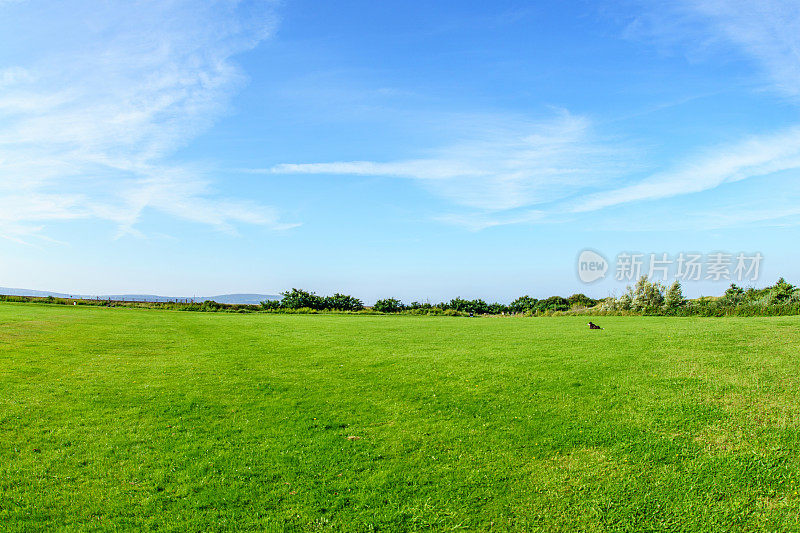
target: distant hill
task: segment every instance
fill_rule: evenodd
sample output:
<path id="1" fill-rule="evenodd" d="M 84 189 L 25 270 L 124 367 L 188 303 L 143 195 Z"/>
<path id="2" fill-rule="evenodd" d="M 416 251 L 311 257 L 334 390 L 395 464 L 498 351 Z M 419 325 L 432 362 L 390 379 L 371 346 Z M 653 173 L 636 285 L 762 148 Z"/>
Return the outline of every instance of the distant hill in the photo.
<path id="1" fill-rule="evenodd" d="M 66 294 L 47 291 L 42 291 L 23 289 L 0 287 L 0 294 L 14 296 L 24 296 L 45 297 L 50 296 L 62 298 L 69 298 L 73 296 Z"/>
<path id="2" fill-rule="evenodd" d="M 225 304 L 251 304 L 256 305 L 265 300 L 278 300 L 282 297 L 278 295 L 254 294 L 227 294 L 212 296 L 189 297 L 183 296 L 175 297 L 144 294 L 89 295 L 61 293 L 49 291 L 0 287 L 0 294 L 15 296 L 26 296 L 45 297 L 50 296 L 58 298 L 102 299 L 122 301 L 133 301 L 162 302 L 179 300 L 200 302 L 209 300 Z"/>

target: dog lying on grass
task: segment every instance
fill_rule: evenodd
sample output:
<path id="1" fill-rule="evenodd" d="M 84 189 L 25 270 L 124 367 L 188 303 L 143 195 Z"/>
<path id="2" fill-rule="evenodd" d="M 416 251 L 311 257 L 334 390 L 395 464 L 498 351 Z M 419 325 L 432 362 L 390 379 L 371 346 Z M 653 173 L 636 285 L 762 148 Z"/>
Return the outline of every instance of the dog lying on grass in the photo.
<path id="1" fill-rule="evenodd" d="M 592 329 L 600 329 L 598 330 L 604 329 L 597 325 L 592 322 L 589 322 L 588 324 L 591 330 Z"/>

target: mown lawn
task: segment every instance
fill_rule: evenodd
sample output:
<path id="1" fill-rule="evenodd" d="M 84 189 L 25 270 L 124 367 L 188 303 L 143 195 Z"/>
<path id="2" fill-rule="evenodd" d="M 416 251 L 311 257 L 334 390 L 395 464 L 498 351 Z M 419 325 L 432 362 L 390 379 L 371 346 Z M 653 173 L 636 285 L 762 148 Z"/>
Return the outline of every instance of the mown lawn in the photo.
<path id="1" fill-rule="evenodd" d="M 599 318 L 604 331 L 589 331 L 582 318 L 473 318 L 385 316 L 222 314 L 0 303 L 0 531 L 149 529 L 203 531 L 235 529 L 282 530 L 402 531 L 428 529 L 606 531 L 798 531 L 800 525 L 800 318 Z"/>

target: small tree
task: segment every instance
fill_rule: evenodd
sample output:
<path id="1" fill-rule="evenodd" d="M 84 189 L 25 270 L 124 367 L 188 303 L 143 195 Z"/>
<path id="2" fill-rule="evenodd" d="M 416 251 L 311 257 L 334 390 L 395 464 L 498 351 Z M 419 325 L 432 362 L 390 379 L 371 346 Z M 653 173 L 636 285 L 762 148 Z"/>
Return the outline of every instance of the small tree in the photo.
<path id="1" fill-rule="evenodd" d="M 605 312 L 612 311 L 616 311 L 620 309 L 618 302 L 619 301 L 612 296 L 607 297 L 598 301 L 598 309 Z"/>
<path id="2" fill-rule="evenodd" d="M 577 293 L 572 295 L 567 298 L 568 303 L 571 308 L 580 307 L 592 307 L 597 305 L 598 301 L 587 296 L 581 293 Z"/>
<path id="3" fill-rule="evenodd" d="M 498 314 L 504 313 L 508 311 L 508 307 L 502 304 L 498 303 L 493 303 L 488 305 L 488 313 L 497 315 Z"/>
<path id="4" fill-rule="evenodd" d="M 318 310 L 324 309 L 324 302 L 322 298 L 314 293 L 294 288 L 292 290 L 282 293 L 281 307 L 292 309 L 308 308 Z"/>
<path id="5" fill-rule="evenodd" d="M 792 298 L 794 292 L 796 288 L 792 285 L 785 281 L 785 280 L 782 276 L 778 281 L 773 287 L 774 300 L 782 303 L 787 301 Z"/>
<path id="6" fill-rule="evenodd" d="M 355 297 L 338 293 L 336 293 L 332 296 L 328 296 L 323 299 L 323 305 L 325 309 L 344 311 L 358 311 L 364 308 L 363 302 Z"/>
<path id="7" fill-rule="evenodd" d="M 732 283 L 729 288 L 725 292 L 723 299 L 724 303 L 735 306 L 742 302 L 745 297 L 745 292 L 743 288 Z"/>
<path id="8" fill-rule="evenodd" d="M 450 300 L 446 305 L 446 309 L 452 309 L 456 311 L 467 311 L 469 306 L 469 301 L 460 297 L 455 298 Z"/>
<path id="9" fill-rule="evenodd" d="M 278 300 L 265 300 L 260 303 L 262 309 L 267 310 L 275 309 L 279 309 L 281 306 L 281 302 Z"/>
<path id="10" fill-rule="evenodd" d="M 664 287 L 660 282 L 651 283 L 646 275 L 639 278 L 634 288 L 628 287 L 628 291 L 631 301 L 630 308 L 635 311 L 646 312 L 652 312 L 658 310 L 663 306 L 664 300 Z"/>
<path id="11" fill-rule="evenodd" d="M 569 303 L 566 298 L 559 296 L 551 296 L 544 300 L 539 300 L 535 306 L 537 311 L 565 311 L 569 309 Z"/>
<path id="12" fill-rule="evenodd" d="M 664 308 L 669 311 L 674 311 L 685 305 L 686 301 L 683 294 L 681 285 L 679 281 L 675 280 L 668 289 L 664 301 Z"/>
<path id="13" fill-rule="evenodd" d="M 633 290 L 629 285 L 627 288 L 627 292 L 620 296 L 620 297 L 616 302 L 616 307 L 620 310 L 628 311 L 632 309 L 633 299 Z"/>
<path id="14" fill-rule="evenodd" d="M 515 299 L 508 307 L 511 312 L 523 312 L 528 311 L 534 309 L 538 301 L 538 300 L 527 295 Z"/>
<path id="15" fill-rule="evenodd" d="M 482 299 L 468 300 L 458 297 L 453 299 L 448 303 L 446 305 L 446 309 L 450 309 L 461 312 L 467 312 L 479 314 L 483 314 L 488 313 L 489 307 L 487 303 Z"/>
<path id="16" fill-rule="evenodd" d="M 393 298 L 386 299 L 377 300 L 373 307 L 375 311 L 386 313 L 393 313 L 401 311 L 404 309 L 404 306 L 400 300 Z"/>

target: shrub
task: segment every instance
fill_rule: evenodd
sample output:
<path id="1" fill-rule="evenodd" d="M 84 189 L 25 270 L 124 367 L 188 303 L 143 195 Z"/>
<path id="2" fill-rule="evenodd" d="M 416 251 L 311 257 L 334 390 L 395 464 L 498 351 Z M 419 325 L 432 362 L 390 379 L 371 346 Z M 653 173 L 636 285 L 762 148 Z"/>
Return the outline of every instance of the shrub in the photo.
<path id="1" fill-rule="evenodd" d="M 676 280 L 668 289 L 665 297 L 663 306 L 665 310 L 674 312 L 685 305 L 686 301 L 683 295 L 681 284 Z"/>
<path id="2" fill-rule="evenodd" d="M 400 300 L 393 298 L 388 298 L 379 300 L 373 305 L 373 309 L 380 312 L 385 313 L 394 313 L 402 311 L 404 308 L 404 306 Z"/>
<path id="3" fill-rule="evenodd" d="M 740 287 L 735 284 L 731 284 L 729 288 L 725 292 L 723 299 L 726 304 L 735 306 L 741 303 L 745 298 L 745 293 L 744 289 Z"/>
<path id="4" fill-rule="evenodd" d="M 315 293 L 293 288 L 292 290 L 282 293 L 281 306 L 288 309 L 297 309 L 306 308 L 319 310 L 324 308 L 323 298 L 319 297 Z"/>
<path id="5" fill-rule="evenodd" d="M 508 307 L 511 312 L 523 312 L 533 310 L 537 306 L 538 300 L 527 295 L 515 299 Z"/>
<path id="6" fill-rule="evenodd" d="M 552 296 L 546 299 L 538 301 L 535 309 L 542 312 L 565 311 L 569 309 L 569 303 L 567 299 L 559 296 Z"/>
<path id="7" fill-rule="evenodd" d="M 495 315 L 508 312 L 509 308 L 503 304 L 497 303 L 489 304 L 487 312 Z"/>
<path id="8" fill-rule="evenodd" d="M 337 293 L 332 296 L 324 297 L 322 304 L 324 309 L 346 311 L 358 311 L 364 308 L 363 302 L 357 298 L 347 295 Z"/>
<path id="9" fill-rule="evenodd" d="M 449 302 L 445 308 L 467 313 L 484 314 L 488 312 L 489 307 L 487 303 L 481 299 L 472 300 L 468 300 L 457 297 Z"/>
<path id="10" fill-rule="evenodd" d="M 223 306 L 215 301 L 207 300 L 201 304 L 200 309 L 202 311 L 216 311 L 220 310 Z"/>
<path id="11" fill-rule="evenodd" d="M 598 300 L 593 299 L 581 293 L 577 293 L 572 295 L 567 298 L 567 302 L 570 308 L 580 308 L 593 307 L 598 304 Z"/>
<path id="12" fill-rule="evenodd" d="M 778 281 L 773 287 L 773 299 L 778 302 L 786 302 L 791 299 L 795 291 L 795 287 L 787 282 L 782 276 Z"/>
<path id="13" fill-rule="evenodd" d="M 281 302 L 278 300 L 265 300 L 260 303 L 261 308 L 264 310 L 271 310 L 280 309 L 281 307 Z"/>
<path id="14" fill-rule="evenodd" d="M 634 287 L 628 286 L 626 293 L 619 298 L 616 303 L 616 308 L 625 311 L 629 310 L 644 313 L 656 313 L 662 310 L 665 302 L 665 286 L 659 282 L 650 282 L 647 276 L 641 276 Z M 681 286 L 678 284 L 678 290 Z"/>

